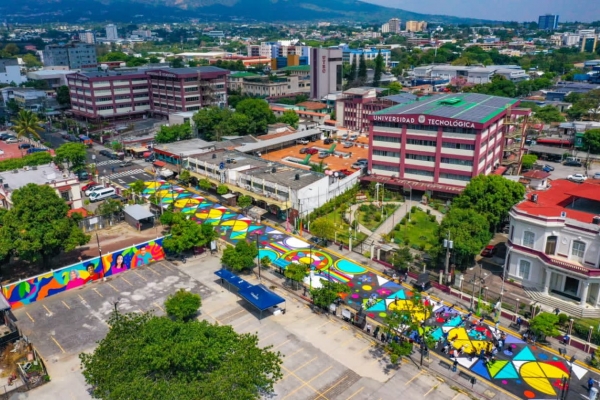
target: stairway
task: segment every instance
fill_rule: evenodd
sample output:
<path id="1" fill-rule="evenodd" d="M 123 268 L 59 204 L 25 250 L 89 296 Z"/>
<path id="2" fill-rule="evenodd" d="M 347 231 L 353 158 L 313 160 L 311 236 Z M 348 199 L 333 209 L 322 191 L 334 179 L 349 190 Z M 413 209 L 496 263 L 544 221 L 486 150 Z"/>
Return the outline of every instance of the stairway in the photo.
<path id="1" fill-rule="evenodd" d="M 600 308 L 596 308 L 589 305 L 588 304 L 584 310 L 579 304 L 579 302 L 559 298 L 545 294 L 536 288 L 528 288 L 524 287 L 523 290 L 531 299 L 539 303 L 545 311 L 549 311 L 550 312 L 557 308 L 563 313 L 565 313 L 571 316 L 582 318 L 600 318 Z"/>

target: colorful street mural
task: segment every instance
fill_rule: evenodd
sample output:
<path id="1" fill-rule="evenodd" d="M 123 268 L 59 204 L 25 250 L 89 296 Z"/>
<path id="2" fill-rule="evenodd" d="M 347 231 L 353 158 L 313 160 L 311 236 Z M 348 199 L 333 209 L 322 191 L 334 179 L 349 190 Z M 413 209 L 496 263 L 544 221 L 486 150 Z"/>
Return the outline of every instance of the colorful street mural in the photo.
<path id="1" fill-rule="evenodd" d="M 157 261 L 164 259 L 165 254 L 162 245 L 162 238 L 122 249 L 115 252 L 91 259 L 56 270 L 7 285 L 2 287 L 3 293 L 13 308 L 17 308 L 37 301 L 56 294 L 82 286 L 102 278 L 107 277 Z"/>

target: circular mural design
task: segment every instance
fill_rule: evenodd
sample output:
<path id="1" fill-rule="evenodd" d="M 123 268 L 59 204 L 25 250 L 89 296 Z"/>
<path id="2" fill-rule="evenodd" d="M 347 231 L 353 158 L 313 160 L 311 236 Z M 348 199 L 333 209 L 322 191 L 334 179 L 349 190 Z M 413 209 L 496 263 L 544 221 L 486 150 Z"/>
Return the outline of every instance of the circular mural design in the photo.
<path id="1" fill-rule="evenodd" d="M 308 249 L 299 249 L 297 250 L 292 250 L 282 255 L 282 257 L 285 261 L 299 263 L 309 265 L 313 268 L 319 270 L 327 269 L 327 267 L 332 265 L 332 261 L 331 257 L 327 254 L 319 250 L 315 249 L 311 251 Z M 331 272 L 333 276 L 333 271 L 331 271 Z"/>
<path id="2" fill-rule="evenodd" d="M 267 257 L 272 261 L 276 260 L 278 257 L 278 253 L 272 250 L 266 249 L 261 249 L 259 250 L 259 254 L 258 258 L 262 260 L 263 257 Z"/>
<path id="3" fill-rule="evenodd" d="M 309 248 L 309 244 L 297 238 L 293 237 L 289 237 L 285 239 L 284 244 L 291 249 L 294 249 Z M 315 249 L 313 249 L 314 253 Z"/>
<path id="4" fill-rule="evenodd" d="M 534 362 L 536 361 L 523 364 L 519 371 L 521 378 L 534 389 L 540 392 L 550 395 L 556 395 L 557 392 L 553 386 L 560 382 L 560 379 L 564 377 L 568 377 L 568 373 L 562 363 L 550 362 Z"/>
<path id="5" fill-rule="evenodd" d="M 339 270 L 340 272 L 354 275 L 363 274 L 367 272 L 366 268 L 363 267 L 348 260 L 342 259 L 338 259 L 335 264 L 335 268 Z"/>

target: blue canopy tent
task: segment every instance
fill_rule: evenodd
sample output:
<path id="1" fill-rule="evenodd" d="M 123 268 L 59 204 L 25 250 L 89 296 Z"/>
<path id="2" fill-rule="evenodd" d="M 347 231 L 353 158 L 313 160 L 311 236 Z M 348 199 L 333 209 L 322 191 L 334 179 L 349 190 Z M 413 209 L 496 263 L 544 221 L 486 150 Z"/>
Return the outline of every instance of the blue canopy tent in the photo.
<path id="1" fill-rule="evenodd" d="M 220 269 L 214 273 L 221 278 L 223 283 L 224 280 L 229 284 L 235 287 L 240 291 L 248 288 L 254 286 L 238 276 L 225 269 Z"/>
<path id="2" fill-rule="evenodd" d="M 284 273 L 284 271 L 291 262 L 279 258 L 272 262 L 272 265 L 278 268 L 280 273 L 283 275 Z"/>
<path id="3" fill-rule="evenodd" d="M 277 305 L 285 302 L 285 299 L 271 291 L 266 288 L 263 284 L 259 284 L 239 291 L 238 294 L 243 298 L 249 302 L 259 310 L 261 319 L 262 319 L 262 312 L 268 309 Z M 282 311 L 285 313 L 285 310 Z"/>

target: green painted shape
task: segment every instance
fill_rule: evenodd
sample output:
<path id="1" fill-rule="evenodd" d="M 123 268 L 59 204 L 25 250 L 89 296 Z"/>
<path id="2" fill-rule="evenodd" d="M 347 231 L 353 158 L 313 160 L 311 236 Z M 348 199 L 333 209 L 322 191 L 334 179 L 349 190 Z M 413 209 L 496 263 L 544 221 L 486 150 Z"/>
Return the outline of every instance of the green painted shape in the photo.
<path id="1" fill-rule="evenodd" d="M 487 367 L 490 374 L 493 377 L 501 371 L 509 362 L 507 361 L 495 361 L 495 362 Z"/>

